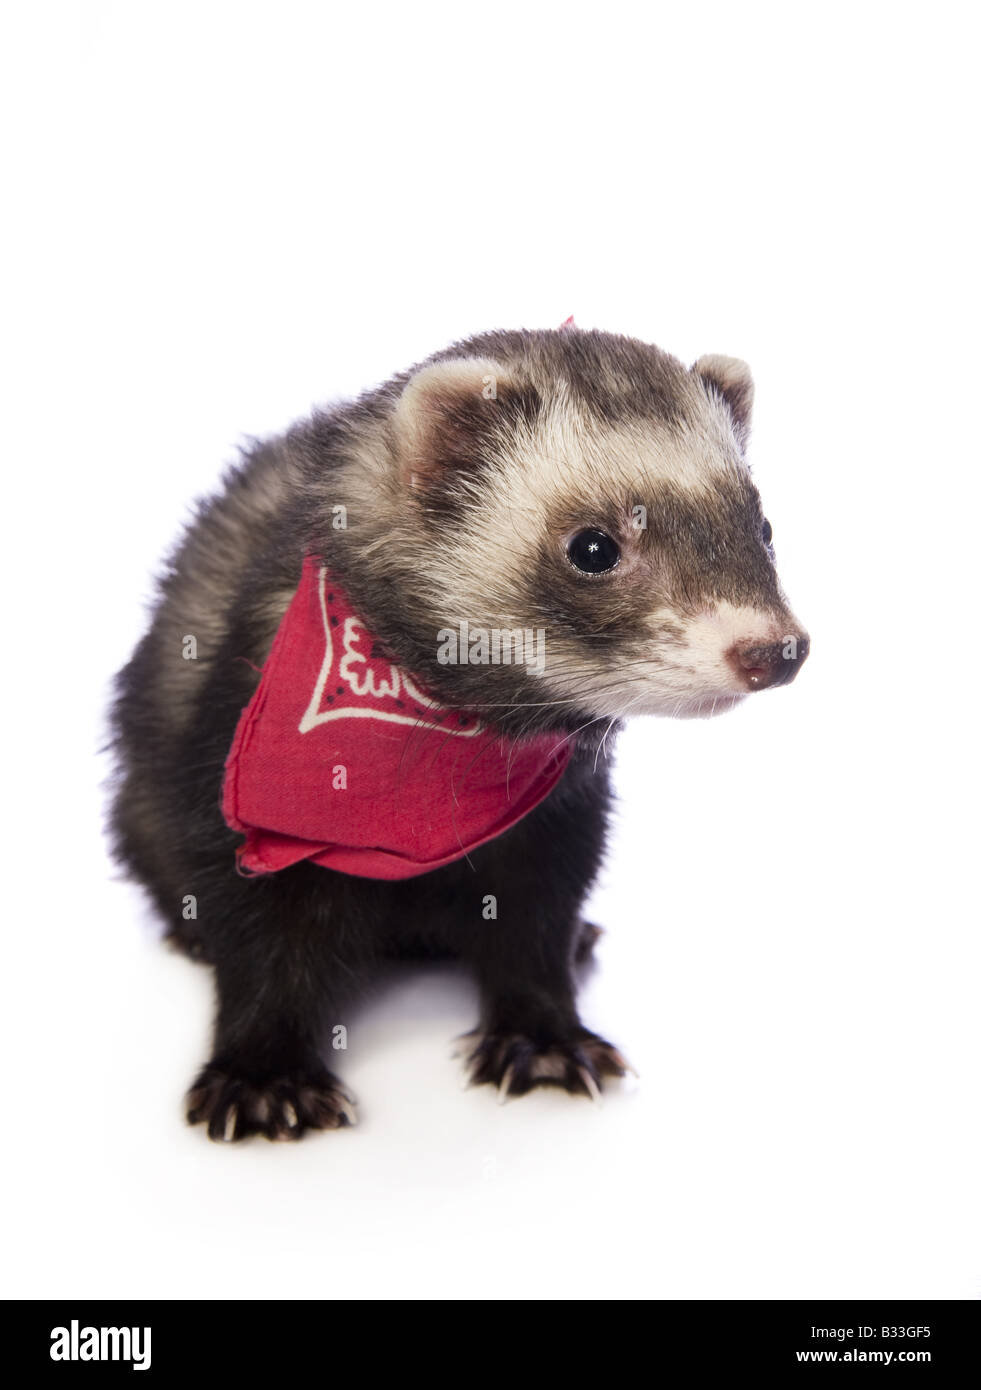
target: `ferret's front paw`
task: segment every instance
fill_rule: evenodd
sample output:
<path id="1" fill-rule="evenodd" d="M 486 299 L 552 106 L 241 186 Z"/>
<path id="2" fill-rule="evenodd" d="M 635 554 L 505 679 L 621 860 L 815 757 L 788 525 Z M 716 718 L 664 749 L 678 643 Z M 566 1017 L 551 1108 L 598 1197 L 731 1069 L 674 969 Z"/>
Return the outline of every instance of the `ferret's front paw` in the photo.
<path id="1" fill-rule="evenodd" d="M 200 1073 L 186 1097 L 186 1115 L 189 1124 L 205 1123 L 211 1140 L 235 1141 L 256 1133 L 275 1140 L 296 1140 L 308 1129 L 332 1129 L 357 1123 L 353 1099 L 327 1070 L 255 1080 L 210 1063 Z"/>
<path id="2" fill-rule="evenodd" d="M 596 1100 L 600 1099 L 604 1080 L 621 1077 L 634 1070 L 618 1050 L 603 1039 L 585 1029 L 579 1029 L 569 1038 L 542 1041 L 522 1034 L 475 1031 L 463 1036 L 459 1050 L 466 1053 L 469 1085 L 492 1084 L 496 1086 L 502 1103 L 510 1096 L 521 1096 L 537 1086 L 558 1086 L 574 1094 L 585 1094 Z"/>

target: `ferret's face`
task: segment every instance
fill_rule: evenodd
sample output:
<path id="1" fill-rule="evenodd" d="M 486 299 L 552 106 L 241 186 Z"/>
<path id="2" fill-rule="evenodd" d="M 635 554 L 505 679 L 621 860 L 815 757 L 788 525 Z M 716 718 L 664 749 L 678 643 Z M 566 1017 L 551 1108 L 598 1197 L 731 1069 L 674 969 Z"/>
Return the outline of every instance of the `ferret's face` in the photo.
<path id="1" fill-rule="evenodd" d="M 775 571 L 772 530 L 743 457 L 752 393 L 748 368 L 730 358 L 702 358 L 691 371 L 652 348 L 607 334 L 534 335 L 547 350 L 515 361 L 486 357 L 451 359 L 425 369 L 408 384 L 400 406 L 399 441 L 407 514 L 425 535 L 415 593 L 427 620 L 416 633 L 423 662 L 428 627 L 434 656 L 425 673 L 444 699 L 474 706 L 514 728 L 639 714 L 710 715 L 730 708 L 748 694 L 793 680 L 808 653 L 809 638 L 786 604 Z"/>

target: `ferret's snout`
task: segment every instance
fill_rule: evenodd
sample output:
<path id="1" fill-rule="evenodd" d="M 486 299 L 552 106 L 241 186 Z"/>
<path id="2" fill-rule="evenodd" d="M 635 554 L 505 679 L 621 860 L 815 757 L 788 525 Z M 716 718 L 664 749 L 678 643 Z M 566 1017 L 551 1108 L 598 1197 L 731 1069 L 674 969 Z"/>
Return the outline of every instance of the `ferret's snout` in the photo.
<path id="1" fill-rule="evenodd" d="M 735 643 L 726 654 L 727 659 L 739 678 L 752 690 L 759 690 L 790 683 L 795 677 L 809 652 L 809 638 L 804 634 L 786 636 L 779 641 L 765 644 L 753 643 Z"/>

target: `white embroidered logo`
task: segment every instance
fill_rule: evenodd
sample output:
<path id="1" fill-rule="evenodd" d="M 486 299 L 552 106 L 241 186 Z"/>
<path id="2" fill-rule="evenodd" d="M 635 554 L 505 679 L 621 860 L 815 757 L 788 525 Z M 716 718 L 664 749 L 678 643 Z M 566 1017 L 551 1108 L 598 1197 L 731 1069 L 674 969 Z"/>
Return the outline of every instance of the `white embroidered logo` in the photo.
<path id="1" fill-rule="evenodd" d="M 389 664 L 386 675 L 377 680 L 375 673 L 367 666 L 368 656 L 359 648 L 359 642 L 367 631 L 359 618 L 351 616 L 345 619 L 341 632 L 343 653 L 334 673 L 334 646 L 326 601 L 327 570 L 321 566 L 318 583 L 318 596 L 325 637 L 325 655 L 310 702 L 298 726 L 301 734 L 329 721 L 350 718 L 367 718 L 431 729 L 446 734 L 470 738 L 483 731 L 484 726 L 476 720 L 471 727 L 456 728 L 444 721 L 386 710 L 363 707 L 330 709 L 323 707 L 325 691 L 332 674 L 347 686 L 352 695 L 360 699 L 397 699 L 403 694 L 418 709 L 430 711 L 434 715 L 447 713 L 445 708 L 422 693 L 408 675 L 397 666 Z"/>

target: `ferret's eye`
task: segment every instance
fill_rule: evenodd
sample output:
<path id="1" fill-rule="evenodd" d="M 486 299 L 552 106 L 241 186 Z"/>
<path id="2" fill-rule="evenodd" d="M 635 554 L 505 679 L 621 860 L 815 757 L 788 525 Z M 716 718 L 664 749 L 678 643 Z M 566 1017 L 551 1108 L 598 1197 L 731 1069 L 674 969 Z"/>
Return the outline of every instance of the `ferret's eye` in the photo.
<path id="1" fill-rule="evenodd" d="M 620 558 L 620 551 L 615 541 L 602 531 L 590 528 L 578 533 L 568 544 L 567 553 L 570 560 L 575 567 L 584 573 L 595 574 L 608 571 L 616 566 Z"/>
<path id="2" fill-rule="evenodd" d="M 764 518 L 762 525 L 762 538 L 765 545 L 768 545 L 772 542 L 773 532 L 771 524 L 767 518 Z"/>

